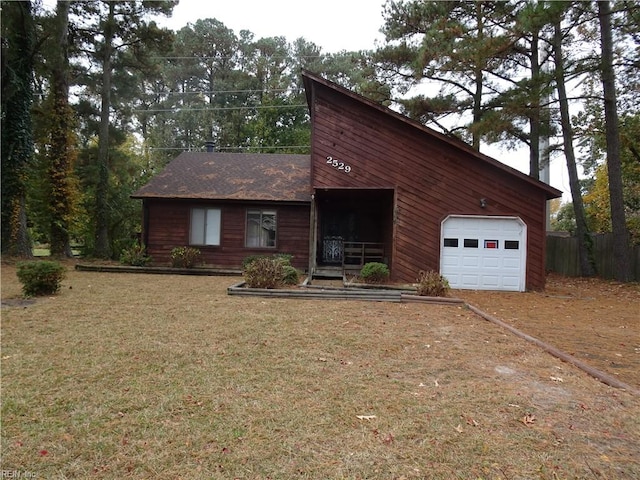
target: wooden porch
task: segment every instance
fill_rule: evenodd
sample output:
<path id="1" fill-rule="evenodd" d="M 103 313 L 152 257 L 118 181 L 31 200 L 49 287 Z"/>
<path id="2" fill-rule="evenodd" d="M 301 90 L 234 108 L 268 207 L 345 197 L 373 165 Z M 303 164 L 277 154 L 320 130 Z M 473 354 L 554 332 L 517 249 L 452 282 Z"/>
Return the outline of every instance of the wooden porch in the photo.
<path id="1" fill-rule="evenodd" d="M 333 239 L 332 251 L 333 259 L 341 259 L 341 265 L 317 265 L 312 275 L 313 278 L 342 278 L 346 275 L 358 275 L 365 264 L 371 262 L 385 262 L 384 244 L 377 242 L 346 242 L 341 240 L 337 242 Z"/>

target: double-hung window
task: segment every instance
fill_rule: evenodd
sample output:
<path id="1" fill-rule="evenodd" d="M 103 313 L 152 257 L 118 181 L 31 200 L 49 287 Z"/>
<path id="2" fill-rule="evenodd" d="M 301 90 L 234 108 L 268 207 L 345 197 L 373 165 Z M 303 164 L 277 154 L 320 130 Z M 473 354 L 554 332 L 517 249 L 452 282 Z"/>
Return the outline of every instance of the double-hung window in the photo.
<path id="1" fill-rule="evenodd" d="M 277 225 L 276 216 L 276 212 L 272 210 L 247 210 L 246 238 L 246 247 L 272 248 L 276 246 L 276 231 Z"/>
<path id="2" fill-rule="evenodd" d="M 221 210 L 218 208 L 193 208 L 191 212 L 190 245 L 211 246 L 216 246 L 220 245 L 221 219 Z"/>

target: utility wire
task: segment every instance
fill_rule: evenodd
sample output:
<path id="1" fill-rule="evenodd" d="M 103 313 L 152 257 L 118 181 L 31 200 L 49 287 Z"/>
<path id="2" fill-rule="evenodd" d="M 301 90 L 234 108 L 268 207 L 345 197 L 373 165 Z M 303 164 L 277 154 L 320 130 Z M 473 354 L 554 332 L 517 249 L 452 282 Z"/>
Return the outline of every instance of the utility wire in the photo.
<path id="1" fill-rule="evenodd" d="M 214 151 L 233 150 L 238 150 L 257 149 L 261 150 L 268 149 L 310 149 L 310 145 L 304 145 L 300 146 L 250 146 L 228 147 L 216 147 Z M 146 147 L 146 149 L 150 151 L 173 150 L 178 150 L 188 152 L 206 152 L 200 148 L 196 148 L 174 147 Z"/>
<path id="2" fill-rule="evenodd" d="M 145 94 L 151 96 L 156 95 L 171 95 L 194 94 L 205 94 L 203 95 L 234 93 L 261 93 L 282 92 L 286 92 L 291 90 L 289 89 L 247 89 L 243 90 L 230 90 L 208 91 L 200 91 L 196 90 L 183 92 L 177 91 L 157 92 L 149 93 Z"/>
<path id="3" fill-rule="evenodd" d="M 295 104 L 291 105 L 258 106 L 248 106 L 226 107 L 200 108 L 188 108 L 178 107 L 166 109 L 140 109 L 132 110 L 133 113 L 150 113 L 173 112 L 173 113 L 195 111 L 216 111 L 239 110 L 247 110 L 256 109 L 260 110 L 271 109 L 296 108 L 307 107 L 307 104 Z"/>

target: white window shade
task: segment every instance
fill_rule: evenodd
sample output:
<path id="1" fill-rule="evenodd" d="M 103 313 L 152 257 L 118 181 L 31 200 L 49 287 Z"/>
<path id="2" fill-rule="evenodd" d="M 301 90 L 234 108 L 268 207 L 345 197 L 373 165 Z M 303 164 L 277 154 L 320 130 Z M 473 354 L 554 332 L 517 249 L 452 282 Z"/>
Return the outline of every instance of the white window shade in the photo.
<path id="1" fill-rule="evenodd" d="M 209 245 L 213 246 L 220 245 L 221 229 L 221 209 L 216 209 L 194 208 L 191 212 L 190 245 Z"/>

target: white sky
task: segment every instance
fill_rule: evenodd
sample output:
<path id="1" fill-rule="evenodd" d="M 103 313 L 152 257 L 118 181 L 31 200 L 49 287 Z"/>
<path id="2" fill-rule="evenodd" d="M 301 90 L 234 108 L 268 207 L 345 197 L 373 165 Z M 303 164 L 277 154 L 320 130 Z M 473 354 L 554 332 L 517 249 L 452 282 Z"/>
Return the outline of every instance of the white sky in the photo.
<path id="1" fill-rule="evenodd" d="M 181 0 L 174 9 L 172 17 L 168 19 L 158 17 L 157 22 L 161 25 L 177 30 L 200 19 L 215 18 L 237 34 L 245 28 L 255 34 L 256 39 L 265 37 L 284 36 L 291 43 L 300 36 L 320 47 L 324 53 L 335 53 L 343 50 L 352 51 L 373 49 L 385 39 L 379 31 L 383 24 L 382 10 L 385 0 L 325 0 L 318 2 L 303 0 Z M 483 152 L 523 172 L 528 174 L 528 150 L 524 149 L 513 152 L 503 150 L 496 146 L 483 146 Z M 566 171 L 559 158 L 552 160 L 551 185 L 565 192 L 569 192 Z"/>
<path id="2" fill-rule="evenodd" d="M 279 36 L 284 36 L 290 43 L 301 36 L 322 48 L 323 53 L 334 53 L 344 50 L 353 51 L 375 48 L 375 42 L 383 38 L 379 31 L 383 24 L 382 11 L 384 0 L 324 0 L 320 2 L 300 0 L 181 0 L 175 8 L 170 19 L 158 18 L 158 24 L 177 30 L 200 19 L 215 18 L 237 34 L 244 29 L 254 32 L 256 38 Z"/>

